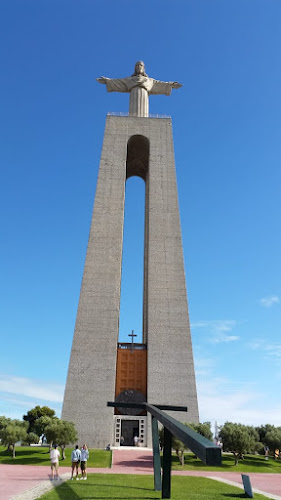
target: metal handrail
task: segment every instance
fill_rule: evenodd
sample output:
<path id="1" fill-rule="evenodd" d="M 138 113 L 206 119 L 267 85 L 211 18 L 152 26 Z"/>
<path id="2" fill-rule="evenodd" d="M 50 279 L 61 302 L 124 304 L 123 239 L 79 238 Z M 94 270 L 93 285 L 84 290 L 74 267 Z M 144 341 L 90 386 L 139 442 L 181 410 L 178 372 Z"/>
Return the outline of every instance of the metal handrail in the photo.
<path id="1" fill-rule="evenodd" d="M 117 347 L 120 349 L 124 349 L 124 350 L 128 349 L 132 349 L 132 343 L 117 342 Z M 133 349 L 136 350 L 147 350 L 147 345 L 145 344 L 137 343 L 133 343 Z"/>
<path id="2" fill-rule="evenodd" d="M 128 117 L 132 117 L 134 118 L 139 116 L 130 114 L 127 112 L 109 112 L 108 111 L 107 116 L 113 116 Z M 140 118 L 154 118 L 167 119 L 171 119 L 171 116 L 169 115 L 157 114 L 150 114 L 146 117 L 138 117 Z"/>

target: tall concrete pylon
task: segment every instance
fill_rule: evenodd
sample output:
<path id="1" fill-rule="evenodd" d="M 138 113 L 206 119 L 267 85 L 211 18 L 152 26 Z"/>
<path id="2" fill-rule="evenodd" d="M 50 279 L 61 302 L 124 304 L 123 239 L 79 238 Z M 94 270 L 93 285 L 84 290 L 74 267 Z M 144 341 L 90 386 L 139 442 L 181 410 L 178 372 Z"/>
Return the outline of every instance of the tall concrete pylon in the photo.
<path id="1" fill-rule="evenodd" d="M 151 446 L 149 417 L 134 415 L 127 416 L 107 406 L 107 401 L 114 401 L 117 396 L 117 379 L 123 381 L 123 390 L 131 390 L 133 400 L 140 381 L 133 382 L 133 367 L 139 362 L 142 371 L 144 365 L 138 356 L 141 351 L 126 351 L 126 344 L 118 345 L 125 191 L 126 179 L 134 175 L 142 177 L 146 183 L 145 210 L 143 321 L 143 343 L 138 349 L 146 349 L 147 361 L 145 373 L 146 394 L 142 395 L 150 404 L 184 405 L 188 407 L 188 413 L 178 412 L 168 412 L 183 422 L 198 422 L 198 408 L 185 279 L 176 179 L 171 118 L 132 115 L 126 116 L 116 116 L 108 114 L 106 123 L 92 220 L 78 308 L 62 412 L 62 418 L 74 422 L 78 431 L 79 443 L 86 443 L 90 447 L 104 448 L 108 444 L 119 445 L 121 434 L 139 433 L 143 446 Z M 117 370 L 117 352 L 126 357 L 130 375 L 125 379 L 125 363 Z"/>

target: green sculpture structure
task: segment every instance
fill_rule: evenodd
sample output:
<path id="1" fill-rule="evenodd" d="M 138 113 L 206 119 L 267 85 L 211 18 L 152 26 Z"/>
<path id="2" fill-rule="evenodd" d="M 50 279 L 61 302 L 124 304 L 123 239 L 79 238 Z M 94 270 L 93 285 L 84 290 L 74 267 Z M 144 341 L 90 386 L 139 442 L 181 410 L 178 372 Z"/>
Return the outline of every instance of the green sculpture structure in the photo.
<path id="1" fill-rule="evenodd" d="M 153 405 L 146 403 L 122 403 L 118 402 L 118 407 L 135 408 L 140 408 L 151 414 L 152 420 L 152 433 L 153 453 L 154 475 L 154 487 L 156 491 L 162 491 L 162 498 L 171 498 L 171 463 L 172 441 L 172 434 L 179 439 L 206 465 L 215 466 L 221 465 L 221 448 L 174 418 L 163 412 L 163 410 L 178 411 L 187 411 L 187 407 L 163 405 Z M 161 467 L 159 443 L 158 421 L 162 424 L 164 428 L 163 468 L 162 481 L 161 478 Z M 108 402 L 106 406 L 116 407 L 116 402 Z"/>

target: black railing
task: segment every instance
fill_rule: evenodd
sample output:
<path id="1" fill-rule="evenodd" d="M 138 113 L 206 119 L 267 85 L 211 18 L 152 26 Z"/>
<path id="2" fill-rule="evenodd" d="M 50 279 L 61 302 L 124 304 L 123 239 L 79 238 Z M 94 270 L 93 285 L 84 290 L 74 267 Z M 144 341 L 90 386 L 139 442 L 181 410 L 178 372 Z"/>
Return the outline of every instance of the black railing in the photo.
<path id="1" fill-rule="evenodd" d="M 136 116 L 140 118 L 154 118 L 167 119 L 171 119 L 171 115 L 155 114 L 149 114 L 148 116 L 144 117 L 140 117 L 137 115 L 133 114 L 129 114 L 129 112 L 108 112 L 107 115 L 110 116 L 131 117 L 136 117 Z"/>
<path id="2" fill-rule="evenodd" d="M 131 343 L 118 342 L 117 344 L 117 348 L 120 349 L 124 349 L 124 350 L 128 349 L 132 349 L 132 344 L 133 346 L 133 350 L 146 350 L 148 345 L 139 343 L 135 343 L 129 342 Z"/>

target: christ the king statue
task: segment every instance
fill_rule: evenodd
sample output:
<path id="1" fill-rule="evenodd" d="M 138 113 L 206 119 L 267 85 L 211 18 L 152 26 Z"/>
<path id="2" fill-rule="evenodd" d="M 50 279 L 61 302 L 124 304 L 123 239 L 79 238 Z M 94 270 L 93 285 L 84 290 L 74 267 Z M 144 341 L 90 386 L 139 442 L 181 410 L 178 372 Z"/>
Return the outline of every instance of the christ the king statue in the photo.
<path id="1" fill-rule="evenodd" d="M 171 95 L 172 88 L 179 89 L 182 85 L 177 82 L 163 82 L 149 77 L 145 72 L 145 67 L 143 61 L 138 61 L 135 65 L 135 71 L 131 77 L 120 79 L 112 79 L 104 77 L 97 78 L 98 83 L 106 84 L 108 92 L 130 92 L 129 115 L 141 117 L 147 117 L 149 113 L 148 95 L 158 94 Z"/>

